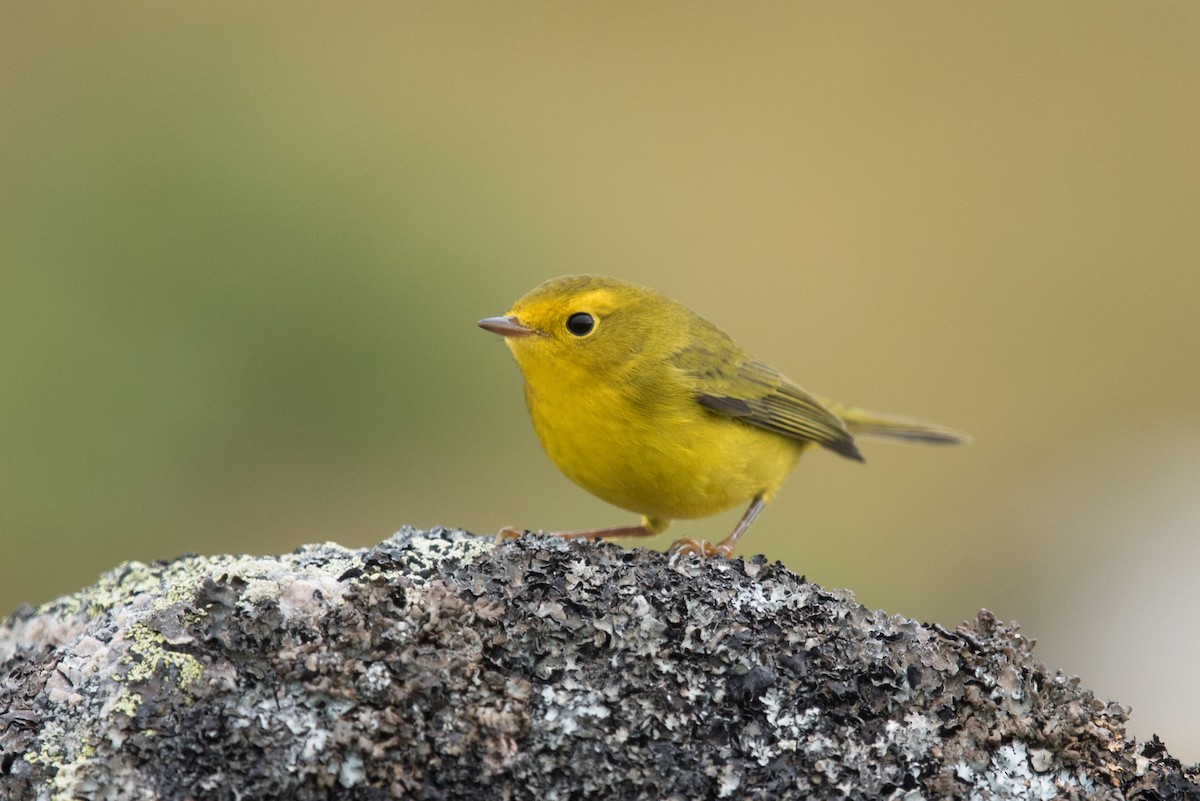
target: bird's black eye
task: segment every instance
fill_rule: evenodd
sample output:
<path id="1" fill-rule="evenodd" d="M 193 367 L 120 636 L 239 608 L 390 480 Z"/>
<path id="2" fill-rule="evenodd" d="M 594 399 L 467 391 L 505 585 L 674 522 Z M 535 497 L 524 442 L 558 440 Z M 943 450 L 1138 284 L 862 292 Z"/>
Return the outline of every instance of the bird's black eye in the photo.
<path id="1" fill-rule="evenodd" d="M 576 336 L 584 336 L 591 332 L 595 325 L 595 321 L 592 315 L 585 312 L 573 313 L 567 320 L 566 326 L 569 331 Z"/>

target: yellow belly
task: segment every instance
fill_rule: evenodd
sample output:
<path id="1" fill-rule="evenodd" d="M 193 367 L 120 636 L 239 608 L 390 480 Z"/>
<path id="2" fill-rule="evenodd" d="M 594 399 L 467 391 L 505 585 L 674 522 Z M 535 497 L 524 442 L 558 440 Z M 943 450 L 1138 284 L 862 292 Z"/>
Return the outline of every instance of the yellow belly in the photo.
<path id="1" fill-rule="evenodd" d="M 565 475 L 591 493 L 619 507 L 656 519 L 696 518 L 715 514 L 760 496 L 767 500 L 793 468 L 806 444 L 709 412 L 689 398 L 661 399 L 640 403 L 604 388 L 588 393 L 548 393 L 542 397 L 527 388 L 527 400 L 535 430 L 548 455 Z"/>

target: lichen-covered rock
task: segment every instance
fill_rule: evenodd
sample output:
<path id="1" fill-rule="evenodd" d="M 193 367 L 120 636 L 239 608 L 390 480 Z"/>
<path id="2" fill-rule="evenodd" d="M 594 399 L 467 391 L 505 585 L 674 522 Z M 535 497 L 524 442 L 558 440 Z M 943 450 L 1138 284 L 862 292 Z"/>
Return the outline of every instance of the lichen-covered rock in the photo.
<path id="1" fill-rule="evenodd" d="M 1141 746 L 1124 734 L 1125 712 L 1033 660 L 1028 641 L 987 614 L 954 632 L 865 609 L 844 592 L 823 590 L 774 563 L 712 560 L 535 537 L 500 544 L 448 530 L 405 531 L 369 550 L 314 545 L 280 557 L 184 557 L 168 563 L 124 565 L 85 591 L 11 616 L 0 629 L 0 799 L 434 799 L 981 798 L 1046 799 L 1059 797 L 1200 799 L 1196 769 L 1183 769 L 1156 740 Z"/>

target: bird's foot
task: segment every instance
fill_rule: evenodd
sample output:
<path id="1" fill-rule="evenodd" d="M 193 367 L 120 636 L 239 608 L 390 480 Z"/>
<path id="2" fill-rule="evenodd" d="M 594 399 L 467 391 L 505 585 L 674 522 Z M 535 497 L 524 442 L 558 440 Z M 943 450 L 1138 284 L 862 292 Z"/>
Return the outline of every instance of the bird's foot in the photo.
<path id="1" fill-rule="evenodd" d="M 707 540 L 688 538 L 682 538 L 672 543 L 669 549 L 671 553 L 689 555 L 697 555 L 709 558 L 719 557 L 727 559 L 731 557 L 733 549 L 733 543 L 725 541 L 715 544 Z"/>
<path id="2" fill-rule="evenodd" d="M 515 527 L 507 526 L 499 530 L 495 536 L 495 543 L 500 544 L 506 541 L 515 541 L 520 539 L 526 532 L 523 530 Z"/>

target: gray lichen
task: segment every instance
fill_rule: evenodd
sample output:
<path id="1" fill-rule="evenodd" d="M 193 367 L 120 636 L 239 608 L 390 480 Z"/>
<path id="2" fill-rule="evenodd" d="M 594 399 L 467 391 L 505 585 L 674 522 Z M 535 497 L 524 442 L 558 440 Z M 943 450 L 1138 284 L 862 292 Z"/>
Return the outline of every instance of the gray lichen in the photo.
<path id="1" fill-rule="evenodd" d="M 1034 660 L 1027 640 L 986 613 L 954 632 L 863 608 L 844 592 L 824 590 L 764 560 L 709 560 L 537 537 L 499 544 L 452 530 L 405 531 L 369 550 L 313 545 L 280 557 L 184 557 L 168 563 L 124 565 L 80 593 L 13 614 L 0 629 L 0 799 L 292 799 L 477 798 L 523 799 L 892 798 L 901 799 L 1200 798 L 1196 768 L 1184 769 L 1157 740 L 1140 745 L 1125 734 L 1126 712 Z"/>

